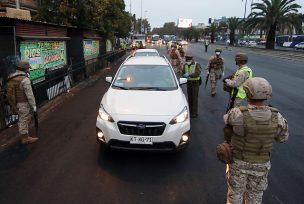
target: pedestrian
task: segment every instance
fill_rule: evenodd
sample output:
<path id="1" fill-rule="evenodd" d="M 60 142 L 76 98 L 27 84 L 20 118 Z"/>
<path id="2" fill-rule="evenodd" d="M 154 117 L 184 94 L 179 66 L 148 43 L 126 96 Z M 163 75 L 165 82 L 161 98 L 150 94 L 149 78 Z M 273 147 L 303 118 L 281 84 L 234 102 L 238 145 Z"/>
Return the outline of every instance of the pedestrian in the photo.
<path id="1" fill-rule="evenodd" d="M 223 77 L 224 73 L 224 60 L 221 56 L 221 54 L 222 50 L 217 48 L 215 51 L 215 55 L 214 55 L 210 57 L 206 68 L 207 72 L 207 76 L 209 75 L 211 87 L 211 95 L 214 96 L 216 95 L 216 89 L 217 81 Z"/>
<path id="2" fill-rule="evenodd" d="M 241 104 L 242 100 L 246 98 L 246 96 L 245 92 L 243 88 L 243 83 L 248 79 L 252 78 L 253 74 L 251 69 L 246 65 L 248 61 L 248 56 L 244 53 L 237 53 L 235 57 L 235 61 L 238 68 L 234 75 L 229 78 L 224 79 L 224 86 L 226 86 L 232 88 L 231 94 L 235 100 L 234 101 L 234 107 L 242 105 Z"/>
<path id="3" fill-rule="evenodd" d="M 14 113 L 18 115 L 19 120 L 18 121 L 18 129 L 21 136 L 21 140 L 22 144 L 29 144 L 37 141 L 38 139 L 37 137 L 33 137 L 29 136 L 29 125 L 31 121 L 32 115 L 34 113 L 37 111 L 36 104 L 31 85 L 31 82 L 28 76 L 30 66 L 28 62 L 23 60 L 19 60 L 16 65 L 16 72 L 9 75 L 7 85 L 7 98 L 9 103 L 12 107 Z"/>
<path id="4" fill-rule="evenodd" d="M 183 60 L 180 54 L 176 44 L 172 44 L 171 46 L 170 57 L 170 62 L 175 72 L 175 73 L 179 73 L 180 71 L 180 67 L 181 63 Z"/>
<path id="5" fill-rule="evenodd" d="M 267 177 L 271 167 L 270 158 L 272 147 L 274 140 L 278 142 L 286 142 L 289 136 L 287 120 L 279 113 L 277 109 L 265 105 L 265 101 L 271 98 L 272 94 L 272 87 L 266 79 L 258 77 L 254 77 L 246 81 L 243 86 L 247 96 L 248 105 L 231 109 L 224 117 L 224 122 L 231 131 L 225 131 L 225 139 L 232 147 L 232 163 L 227 164 L 226 175 L 228 188 L 227 197 L 227 204 L 233 203 L 235 204 L 250 203 L 254 203 L 258 204 L 262 203 L 263 192 L 267 189 L 268 184 Z"/>
<path id="6" fill-rule="evenodd" d="M 209 41 L 210 40 L 206 39 L 204 40 L 205 52 L 207 52 L 208 51 Z"/>
<path id="7" fill-rule="evenodd" d="M 199 87 L 201 83 L 201 79 L 200 76 L 201 72 L 201 68 L 200 64 L 193 60 L 193 56 L 185 56 L 185 63 L 183 71 L 183 77 L 187 78 L 188 80 L 187 84 L 188 104 L 189 102 L 190 116 L 192 118 L 197 118 L 198 116 L 198 99 Z"/>

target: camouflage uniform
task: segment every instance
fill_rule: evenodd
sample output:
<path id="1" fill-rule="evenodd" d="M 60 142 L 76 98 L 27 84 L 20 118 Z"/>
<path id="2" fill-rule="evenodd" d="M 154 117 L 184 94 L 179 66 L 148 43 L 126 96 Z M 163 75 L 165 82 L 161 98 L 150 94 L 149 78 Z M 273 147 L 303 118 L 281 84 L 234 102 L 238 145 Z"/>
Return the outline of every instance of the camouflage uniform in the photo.
<path id="1" fill-rule="evenodd" d="M 170 53 L 170 58 L 171 58 L 170 62 L 176 74 L 177 73 L 178 73 L 182 71 L 181 69 L 182 69 L 183 60 L 177 48 L 175 47 L 174 46 Z"/>
<path id="2" fill-rule="evenodd" d="M 28 127 L 31 120 L 32 115 L 31 113 L 32 107 L 36 106 L 36 104 L 32 89 L 30 80 L 28 77 L 24 77 L 24 78 L 20 83 L 20 88 L 22 91 L 23 89 L 28 101 L 26 102 L 18 102 L 17 100 L 17 111 L 19 118 L 18 124 L 19 132 L 21 135 L 28 134 L 29 132 L 29 127 Z M 27 74 L 25 72 L 18 70 L 17 71 L 9 76 L 9 78 L 11 78 L 17 75 L 23 74 Z"/>
<path id="3" fill-rule="evenodd" d="M 227 197 L 227 204 L 234 203 L 242 204 L 244 199 L 245 203 L 262 203 L 263 192 L 267 189 L 268 183 L 267 179 L 268 173 L 271 167 L 270 158 L 270 153 L 272 146 L 273 140 L 280 142 L 285 142 L 288 138 L 289 134 L 287 121 L 276 109 L 263 105 L 257 106 L 251 105 L 249 100 L 249 105 L 245 107 L 239 107 L 231 109 L 224 117 L 224 122 L 232 128 L 232 136 L 228 141 L 232 146 L 233 164 L 227 164 L 226 172 L 226 176 L 228 188 Z M 272 90 L 265 86 L 248 94 L 246 89 L 247 98 L 252 99 L 266 100 L 266 98 L 256 97 L 268 94 L 267 99 L 270 98 Z M 255 81 L 250 79 L 245 83 L 244 87 L 253 82 L 259 86 L 263 86 L 263 84 L 258 84 L 258 80 Z M 248 151 L 250 148 L 254 150 L 253 152 Z M 243 143 L 238 143 L 239 141 L 243 141 Z M 249 133 L 253 131 L 256 133 Z M 257 142 L 257 137 L 259 138 Z"/>
<path id="4" fill-rule="evenodd" d="M 216 94 L 216 89 L 217 81 L 222 78 L 222 77 L 224 70 L 224 60 L 222 57 L 214 55 L 215 56 L 211 56 L 209 60 L 206 68 L 207 72 L 209 72 L 210 83 L 211 87 L 211 94 L 214 95 Z M 220 62 L 218 63 L 220 64 L 216 64 L 216 61 Z"/>

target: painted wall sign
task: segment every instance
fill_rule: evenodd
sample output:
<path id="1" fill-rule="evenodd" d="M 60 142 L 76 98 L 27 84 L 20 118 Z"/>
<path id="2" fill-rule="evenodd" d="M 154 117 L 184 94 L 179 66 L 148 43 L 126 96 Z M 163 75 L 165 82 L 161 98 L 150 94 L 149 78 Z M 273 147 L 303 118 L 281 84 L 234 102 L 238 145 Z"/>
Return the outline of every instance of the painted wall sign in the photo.
<path id="1" fill-rule="evenodd" d="M 85 59 L 89 59 L 97 57 L 99 54 L 99 40 L 93 40 L 87 39 L 83 41 L 84 53 L 84 55 Z"/>
<path id="2" fill-rule="evenodd" d="M 20 51 L 22 60 L 26 60 L 30 63 L 31 67 L 30 72 L 30 79 L 34 80 L 45 77 L 45 69 L 55 69 L 60 68 L 67 64 L 66 55 L 66 45 L 64 41 L 24 41 L 20 43 Z"/>

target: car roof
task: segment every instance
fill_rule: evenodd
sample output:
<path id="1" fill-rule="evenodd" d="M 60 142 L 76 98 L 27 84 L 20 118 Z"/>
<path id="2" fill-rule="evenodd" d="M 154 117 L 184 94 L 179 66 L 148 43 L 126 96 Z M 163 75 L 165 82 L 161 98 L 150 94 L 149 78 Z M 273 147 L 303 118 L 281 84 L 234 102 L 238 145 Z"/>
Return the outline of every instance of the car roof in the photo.
<path id="1" fill-rule="evenodd" d="M 133 56 L 135 57 L 131 57 L 124 62 L 124 65 L 169 65 L 165 58 L 157 56 Z"/>
<path id="2" fill-rule="evenodd" d="M 139 49 L 134 52 L 153 52 L 157 53 L 159 52 L 155 49 Z"/>

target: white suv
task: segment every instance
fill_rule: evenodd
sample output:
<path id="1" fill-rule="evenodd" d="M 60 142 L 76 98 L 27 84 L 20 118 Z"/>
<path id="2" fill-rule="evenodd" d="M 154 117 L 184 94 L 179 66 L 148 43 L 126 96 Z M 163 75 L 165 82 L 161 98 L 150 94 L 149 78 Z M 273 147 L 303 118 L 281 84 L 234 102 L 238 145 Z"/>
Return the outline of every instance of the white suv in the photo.
<path id="1" fill-rule="evenodd" d="M 187 79 L 181 77 L 178 81 L 170 64 L 166 58 L 162 57 L 130 57 L 122 63 L 114 78 L 110 77 L 106 77 L 106 81 L 112 84 L 104 95 L 100 103 L 99 112 L 96 123 L 96 129 L 97 141 L 111 148 L 120 149 L 143 150 L 159 150 L 170 151 L 182 148 L 186 146 L 190 138 L 190 124 L 188 103 L 180 85 L 186 83 Z"/>

